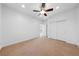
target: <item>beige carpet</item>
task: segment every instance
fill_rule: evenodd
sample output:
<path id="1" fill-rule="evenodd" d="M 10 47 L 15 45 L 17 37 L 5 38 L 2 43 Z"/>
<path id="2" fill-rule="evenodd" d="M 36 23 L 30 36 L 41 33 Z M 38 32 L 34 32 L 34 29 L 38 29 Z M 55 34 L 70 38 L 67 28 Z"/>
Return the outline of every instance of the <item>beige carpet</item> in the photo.
<path id="1" fill-rule="evenodd" d="M 0 55 L 5 56 L 64 56 L 62 55 L 69 56 L 79 56 L 79 47 L 78 47 L 75 45 L 67 43 L 66 42 L 54 39 L 47 38 L 45 37 L 41 37 L 43 38 L 38 38 L 36 39 L 23 42 L 19 43 L 14 45 L 8 46 L 4 48 L 0 51 Z"/>

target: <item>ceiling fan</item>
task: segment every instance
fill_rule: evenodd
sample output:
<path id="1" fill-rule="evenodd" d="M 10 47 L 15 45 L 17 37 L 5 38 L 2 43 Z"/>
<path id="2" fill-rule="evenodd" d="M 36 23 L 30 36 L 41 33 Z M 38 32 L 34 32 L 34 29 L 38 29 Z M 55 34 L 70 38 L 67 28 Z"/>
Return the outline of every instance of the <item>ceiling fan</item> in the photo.
<path id="1" fill-rule="evenodd" d="M 42 14 L 45 16 L 47 16 L 47 12 L 53 11 L 53 8 L 47 9 L 45 11 L 46 3 L 42 3 L 40 10 L 33 10 L 33 12 L 39 12 L 39 15 L 43 15 Z"/>

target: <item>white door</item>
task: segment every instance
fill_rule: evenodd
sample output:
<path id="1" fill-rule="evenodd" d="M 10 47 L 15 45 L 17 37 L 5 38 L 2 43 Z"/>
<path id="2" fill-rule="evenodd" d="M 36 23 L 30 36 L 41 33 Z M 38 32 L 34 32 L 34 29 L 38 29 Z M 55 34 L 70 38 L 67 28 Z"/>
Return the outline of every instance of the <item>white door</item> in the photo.
<path id="1" fill-rule="evenodd" d="M 46 24 L 40 24 L 40 37 L 45 36 L 46 36 Z"/>

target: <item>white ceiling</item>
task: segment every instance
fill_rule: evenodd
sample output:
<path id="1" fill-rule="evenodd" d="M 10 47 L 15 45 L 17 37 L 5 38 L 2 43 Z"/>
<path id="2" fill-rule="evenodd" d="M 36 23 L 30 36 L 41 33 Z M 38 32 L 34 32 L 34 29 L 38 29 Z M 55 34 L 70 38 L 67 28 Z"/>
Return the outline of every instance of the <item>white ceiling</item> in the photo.
<path id="1" fill-rule="evenodd" d="M 50 17 L 51 16 L 52 16 L 57 13 L 65 11 L 75 7 L 76 6 L 78 5 L 75 3 L 46 3 L 46 9 L 50 8 L 54 8 L 55 9 L 51 12 L 48 12 L 48 16 L 47 17 L 45 16 L 36 16 L 40 13 L 36 12 L 38 13 L 32 11 L 35 10 L 40 10 L 41 3 L 5 3 L 4 5 L 16 10 L 21 12 L 24 13 L 30 17 L 34 17 L 34 18 L 42 20 L 45 19 L 49 19 Z M 25 8 L 20 7 L 23 5 L 25 5 Z M 56 9 L 57 6 L 61 7 L 58 9 Z"/>

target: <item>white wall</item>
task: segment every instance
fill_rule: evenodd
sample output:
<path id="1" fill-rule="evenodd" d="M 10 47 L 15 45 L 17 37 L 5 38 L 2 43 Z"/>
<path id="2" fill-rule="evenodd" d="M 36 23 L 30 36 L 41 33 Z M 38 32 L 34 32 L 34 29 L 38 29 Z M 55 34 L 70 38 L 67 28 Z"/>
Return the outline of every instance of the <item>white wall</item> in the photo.
<path id="1" fill-rule="evenodd" d="M 79 5 L 78 4 L 77 13 L 77 18 L 78 22 L 77 20 L 78 24 L 78 26 L 77 24 L 78 28 L 77 26 L 78 30 L 78 34 L 79 32 Z"/>
<path id="2" fill-rule="evenodd" d="M 0 6 L 0 48 L 1 46 L 1 40 L 2 36 L 1 34 L 2 30 L 1 32 L 2 27 L 1 22 L 1 3 Z"/>
<path id="3" fill-rule="evenodd" d="M 2 45 L 2 46 L 6 46 L 12 44 L 22 41 L 37 37 L 39 36 L 40 28 L 40 24 L 39 26 L 40 22 L 30 17 L 28 17 L 28 16 L 21 13 L 17 11 L 7 7 L 3 6 L 2 7 L 2 21 L 3 31 L 1 32 L 3 32 L 2 36 L 3 34 Z"/>
<path id="4" fill-rule="evenodd" d="M 77 8 L 75 8 L 71 10 L 68 10 L 67 12 L 66 11 L 58 14 L 55 14 L 55 16 L 52 19 L 49 20 L 49 22 L 48 22 L 48 36 L 49 38 L 55 38 L 55 39 L 59 39 L 60 40 L 66 41 L 70 43 L 73 43 L 73 44 L 79 45 L 79 31 L 78 31 L 79 25 L 78 25 L 79 24 L 78 21 L 79 19 L 77 19 L 77 13 L 78 13 L 78 17 L 79 17 L 79 13 L 78 12 L 79 12 L 79 8 L 77 12 Z M 65 20 L 64 22 L 59 22 L 59 20 Z M 54 20 L 56 20 L 54 21 Z M 55 22 L 56 21 L 56 22 Z"/>

